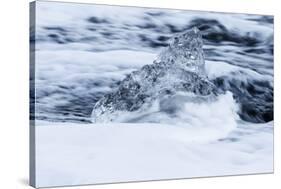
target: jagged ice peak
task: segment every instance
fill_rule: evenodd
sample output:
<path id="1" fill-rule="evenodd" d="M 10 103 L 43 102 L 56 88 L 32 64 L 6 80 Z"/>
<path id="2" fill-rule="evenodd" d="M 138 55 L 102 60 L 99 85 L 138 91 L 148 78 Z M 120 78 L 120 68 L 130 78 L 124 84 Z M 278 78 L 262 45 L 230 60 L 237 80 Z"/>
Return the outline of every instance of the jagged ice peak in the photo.
<path id="1" fill-rule="evenodd" d="M 193 28 L 184 32 L 180 33 L 176 35 L 172 38 L 170 43 L 169 46 L 160 53 L 156 61 L 159 62 L 164 62 L 167 64 L 174 64 L 174 66 L 178 66 L 190 71 L 194 72 L 202 76 L 205 76 L 205 67 L 203 47 L 203 41 L 202 36 L 200 31 L 197 27 L 193 27 Z"/>

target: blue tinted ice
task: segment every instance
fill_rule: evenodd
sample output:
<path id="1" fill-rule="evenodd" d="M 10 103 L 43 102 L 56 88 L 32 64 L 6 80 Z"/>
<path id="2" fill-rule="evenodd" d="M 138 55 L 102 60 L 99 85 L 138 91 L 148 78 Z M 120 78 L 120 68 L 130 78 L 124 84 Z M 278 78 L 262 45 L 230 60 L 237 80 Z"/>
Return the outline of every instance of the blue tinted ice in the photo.
<path id="1" fill-rule="evenodd" d="M 163 50 L 156 61 L 152 64 L 148 64 L 144 66 L 139 70 L 133 72 L 126 77 L 120 84 L 116 91 L 107 95 L 102 98 L 95 104 L 92 114 L 93 122 L 106 122 L 115 121 L 119 114 L 119 112 L 133 112 L 141 109 L 145 112 L 145 109 L 150 107 L 157 102 L 181 92 L 187 93 L 191 93 L 197 96 L 207 96 L 215 93 L 216 89 L 212 83 L 207 80 L 204 69 L 204 57 L 202 48 L 203 44 L 200 32 L 196 27 L 183 33 L 179 34 L 172 38 L 171 42 L 168 47 Z M 167 111 L 164 106 L 163 111 Z"/>

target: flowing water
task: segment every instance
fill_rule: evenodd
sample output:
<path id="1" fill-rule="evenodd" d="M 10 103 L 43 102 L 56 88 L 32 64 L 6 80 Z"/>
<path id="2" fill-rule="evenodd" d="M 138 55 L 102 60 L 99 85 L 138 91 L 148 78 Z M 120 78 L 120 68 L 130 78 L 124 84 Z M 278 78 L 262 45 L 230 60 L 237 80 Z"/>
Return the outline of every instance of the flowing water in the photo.
<path id="1" fill-rule="evenodd" d="M 91 115 L 94 105 L 105 95 L 116 91 L 123 79 L 132 72 L 140 69 L 145 65 L 153 64 L 159 53 L 168 46 L 172 37 L 193 27 L 197 27 L 202 33 L 205 64 L 205 71 L 210 81 L 216 86 L 217 90 L 223 93 L 230 91 L 237 106 L 237 112 L 242 120 L 257 123 L 273 121 L 273 17 L 256 15 L 240 14 L 231 14 L 161 9 L 150 9 L 107 6 L 94 6 L 80 5 L 78 9 L 74 4 L 59 4 L 51 5 L 42 3 L 36 16 L 36 28 L 30 28 L 34 31 L 30 42 L 36 44 L 36 75 L 30 80 L 35 80 L 35 114 L 31 114 L 35 119 L 56 122 L 83 122 L 88 123 L 92 121 Z M 180 103 L 179 97 L 174 103 Z"/>

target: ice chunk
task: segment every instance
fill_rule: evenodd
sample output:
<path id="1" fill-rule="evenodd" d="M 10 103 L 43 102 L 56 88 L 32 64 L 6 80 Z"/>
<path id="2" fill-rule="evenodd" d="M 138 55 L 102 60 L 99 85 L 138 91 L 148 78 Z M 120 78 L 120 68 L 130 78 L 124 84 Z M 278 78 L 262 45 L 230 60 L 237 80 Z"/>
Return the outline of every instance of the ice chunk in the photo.
<path id="1" fill-rule="evenodd" d="M 114 121 L 118 116 L 120 112 L 130 112 L 140 110 L 140 109 L 144 111 L 150 107 L 156 102 L 160 102 L 164 98 L 168 98 L 180 92 L 188 92 L 200 97 L 215 94 L 216 90 L 215 86 L 209 81 L 205 75 L 204 66 L 204 57 L 202 47 L 203 44 L 200 32 L 196 27 L 181 34 L 176 35 L 172 40 L 170 45 L 161 52 L 157 60 L 152 64 L 145 65 L 139 70 L 133 72 L 126 77 L 120 84 L 116 91 L 101 98 L 94 106 L 92 114 L 93 122 L 105 122 Z"/>

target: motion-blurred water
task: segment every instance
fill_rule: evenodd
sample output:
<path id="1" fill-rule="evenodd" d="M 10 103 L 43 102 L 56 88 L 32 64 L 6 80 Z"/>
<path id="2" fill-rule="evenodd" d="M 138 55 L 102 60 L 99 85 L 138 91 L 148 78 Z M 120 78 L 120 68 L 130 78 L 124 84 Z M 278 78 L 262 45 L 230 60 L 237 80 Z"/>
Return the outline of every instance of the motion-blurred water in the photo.
<path id="1" fill-rule="evenodd" d="M 43 120 L 65 122 L 90 122 L 91 112 L 95 103 L 103 96 L 113 91 L 127 74 L 147 64 L 151 64 L 163 47 L 167 46 L 169 39 L 175 34 L 195 26 L 201 30 L 203 35 L 206 69 L 209 79 L 222 91 L 230 90 L 239 106 L 239 114 L 241 119 L 252 122 L 267 122 L 273 120 L 273 16 L 267 16 L 240 14 L 231 14 L 160 9 L 154 9 L 97 5 L 69 4 L 56 3 L 52 4 L 42 3 L 36 15 L 36 27 L 32 28 L 31 43 L 36 43 L 36 57 L 35 78 L 30 78 L 35 81 L 35 114 L 31 115 L 38 120 Z"/>

